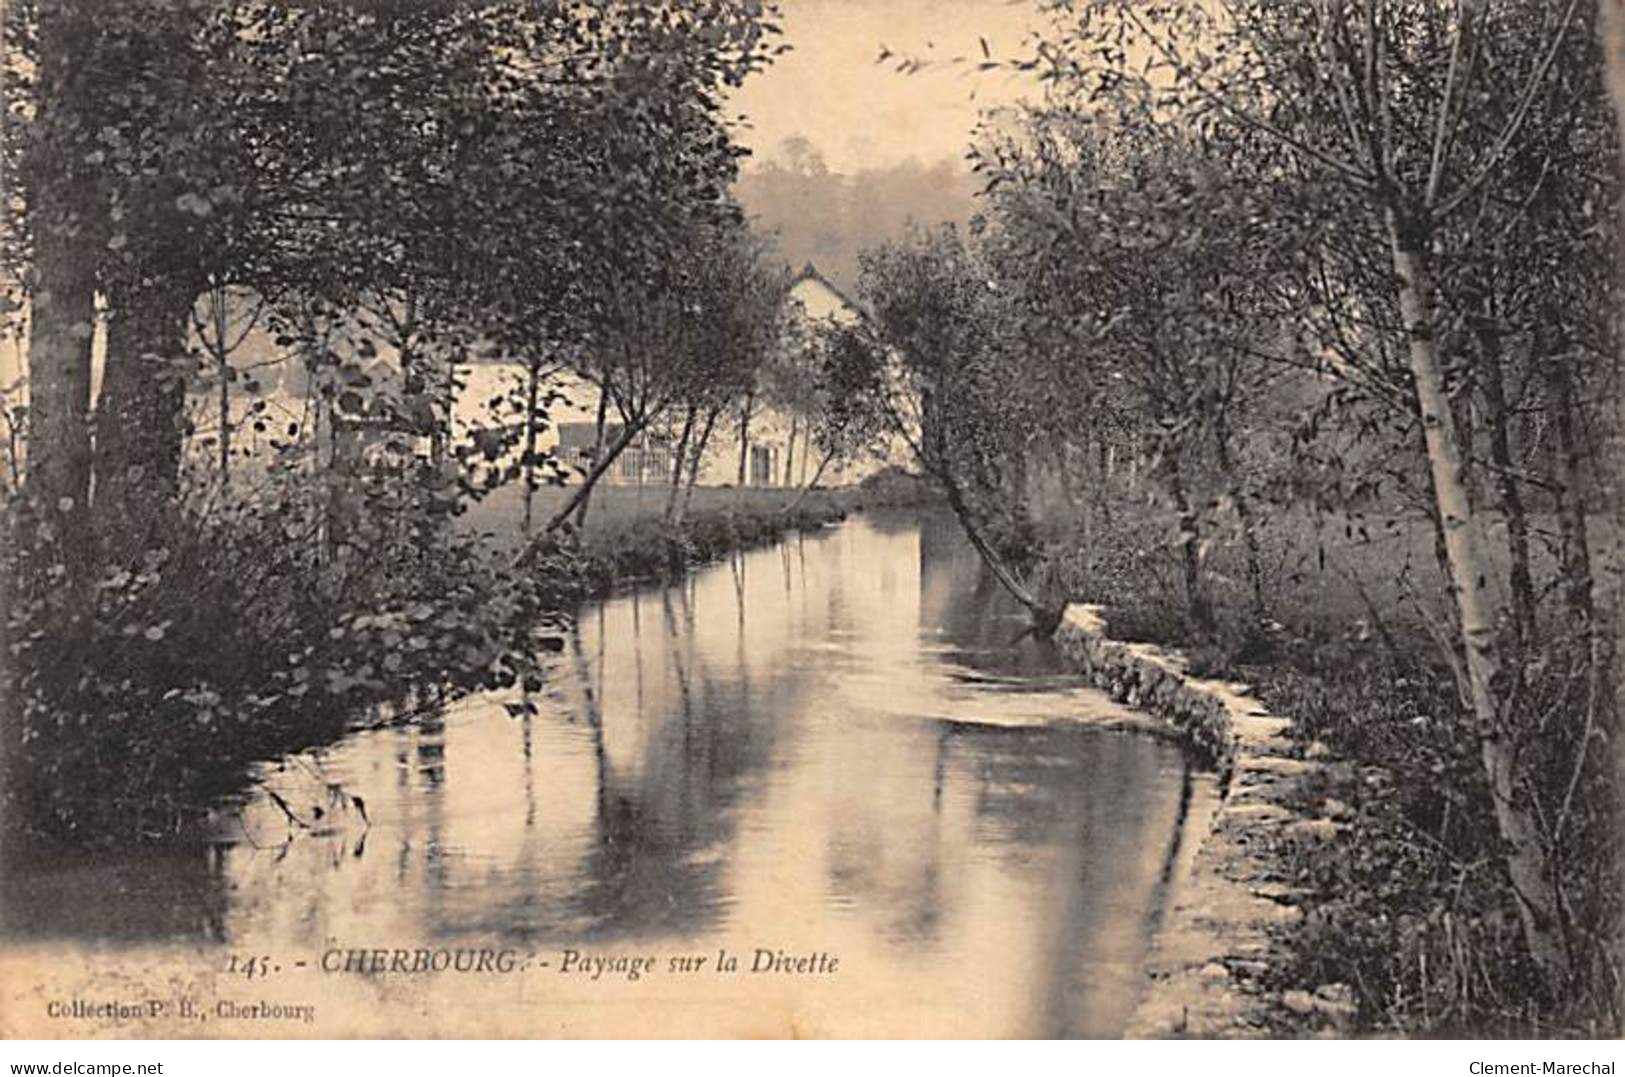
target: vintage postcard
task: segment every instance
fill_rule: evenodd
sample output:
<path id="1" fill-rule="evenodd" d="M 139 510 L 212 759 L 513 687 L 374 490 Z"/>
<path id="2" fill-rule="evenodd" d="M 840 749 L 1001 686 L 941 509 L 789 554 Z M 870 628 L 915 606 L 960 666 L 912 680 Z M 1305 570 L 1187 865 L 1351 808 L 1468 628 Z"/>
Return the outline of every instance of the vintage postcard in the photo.
<path id="1" fill-rule="evenodd" d="M 1618 750 L 1621 586 L 1619 193 L 1625 6 L 1587 1 L 1142 0 L 5 0 L 0 275 L 0 1036 L 10 1039 L 651 1038 L 1616 1038 L 1621 1030 Z"/>

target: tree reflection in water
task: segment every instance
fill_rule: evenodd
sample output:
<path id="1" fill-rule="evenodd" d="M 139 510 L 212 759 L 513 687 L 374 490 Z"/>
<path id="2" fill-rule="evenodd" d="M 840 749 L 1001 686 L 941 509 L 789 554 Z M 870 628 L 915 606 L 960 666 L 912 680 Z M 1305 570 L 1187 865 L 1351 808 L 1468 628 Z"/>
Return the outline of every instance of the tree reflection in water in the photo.
<path id="1" fill-rule="evenodd" d="M 1016 638 L 1023 614 L 985 575 L 948 520 L 858 517 L 835 530 L 740 554 L 668 587 L 619 596 L 583 609 L 543 692 L 471 699 L 408 727 L 362 732 L 320 754 L 322 773 L 365 799 L 372 825 L 366 834 L 299 835 L 277 852 L 241 841 L 215 848 L 187 843 L 5 873 L 4 926 L 15 936 L 77 940 L 212 940 L 319 952 L 329 939 L 544 946 L 632 941 L 669 951 L 762 946 L 840 951 L 841 990 L 821 997 L 841 1029 L 858 1035 L 897 1006 L 912 1006 L 918 1035 L 1111 1035 L 1137 991 L 1138 960 L 1164 894 L 1190 777 L 1177 751 L 1142 738 L 1077 727 L 1075 717 L 1112 708 L 1065 673 L 1049 645 Z M 756 991 L 717 976 L 703 991 Z M 250 823 L 267 807 L 255 801 L 244 812 Z"/>

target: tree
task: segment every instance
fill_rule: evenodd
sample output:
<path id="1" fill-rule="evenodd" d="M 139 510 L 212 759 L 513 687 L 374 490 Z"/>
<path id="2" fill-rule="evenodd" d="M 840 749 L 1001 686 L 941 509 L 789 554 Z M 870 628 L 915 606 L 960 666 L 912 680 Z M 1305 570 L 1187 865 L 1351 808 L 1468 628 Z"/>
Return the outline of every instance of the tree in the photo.
<path id="1" fill-rule="evenodd" d="M 18 87 L 44 117 L 59 116 L 85 150 L 85 202 L 98 230 L 82 253 L 84 303 L 99 288 L 111 308 L 108 372 L 98 411 L 99 492 L 108 531 L 141 531 L 155 508 L 174 502 L 183 438 L 180 402 L 193 361 L 184 348 L 193 297 L 214 284 L 250 287 L 267 296 L 292 285 L 352 308 L 369 292 L 398 304 L 432 297 L 444 318 L 559 338 L 560 313 L 573 311 L 567 282 L 587 277 L 643 274 L 697 221 L 737 215 L 723 196 L 738 154 L 719 118 L 717 90 L 740 81 L 764 61 L 772 11 L 757 2 L 618 4 L 594 10 L 552 3 L 490 9 L 457 4 L 371 10 L 120 0 L 58 35 L 78 50 L 75 69 L 97 73 L 94 94 L 17 74 Z M 30 205 L 69 185 L 54 151 L 41 151 Z M 33 12 L 20 9 L 14 21 L 27 30 Z M 39 323 L 48 358 L 49 318 Z M 25 52 L 36 38 L 16 35 Z"/>
<path id="2" fill-rule="evenodd" d="M 1049 76 L 1077 101 L 1095 93 L 1132 92 L 1152 101 L 1151 111 L 1223 138 L 1258 159 L 1275 154 L 1283 163 L 1259 193 L 1289 208 L 1307 184 L 1333 190 L 1355 211 L 1348 235 L 1364 237 L 1356 256 L 1386 259 L 1385 285 L 1406 360 L 1413 415 L 1421 429 L 1463 658 L 1464 688 L 1476 718 L 1480 755 L 1529 952 L 1554 995 L 1566 991 L 1573 967 L 1562 895 L 1528 780 L 1518 774 L 1517 759 L 1530 734 L 1516 708 L 1501 626 L 1504 578 L 1487 553 L 1484 509 L 1473 499 L 1471 438 L 1453 404 L 1451 368 L 1439 252 L 1454 221 L 1486 202 L 1528 207 L 1539 189 L 1516 165 L 1547 117 L 1556 126 L 1572 91 L 1593 72 L 1591 35 L 1578 4 L 1470 3 L 1456 7 L 1371 1 L 1350 4 L 1178 3 L 1151 8 L 1112 0 L 1056 5 L 1064 16 Z M 1130 55 L 1151 58 L 1149 78 L 1128 67 Z M 1102 33 L 1114 45 L 1096 51 Z"/>
<path id="3" fill-rule="evenodd" d="M 1026 502 L 1030 433 L 1042 402 L 1027 394 L 1009 372 L 1022 367 L 1018 299 L 952 226 L 867 252 L 863 260 L 858 299 L 870 317 L 857 332 L 866 342 L 874 379 L 885 388 L 884 405 L 890 431 L 907 445 L 917 464 L 939 484 L 973 546 L 1004 587 L 1033 614 L 1035 624 L 1053 629 L 1059 618 L 1059 606 L 1034 592 L 1020 577 L 1021 564 L 1035 552 Z M 837 350 L 853 347 L 851 338 Z"/>
<path id="4" fill-rule="evenodd" d="M 760 251 L 739 223 L 697 229 L 685 251 L 643 278 L 605 280 L 603 296 L 594 301 L 605 315 L 582 361 L 619 414 L 621 425 L 615 441 L 598 454 L 580 486 L 545 526 L 544 535 L 562 527 L 621 453 L 655 421 L 672 409 L 699 396 L 698 387 L 743 385 L 739 371 L 754 371 L 770 343 L 784 283 L 760 264 Z M 519 560 L 526 564 L 540 546 L 533 542 Z"/>
<path id="5" fill-rule="evenodd" d="M 46 7 L 32 26 L 14 9 L 9 28 L 13 34 L 31 28 L 35 33 L 19 42 L 38 56 L 32 85 L 9 63 L 5 75 L 9 99 L 16 100 L 24 89 L 33 89 L 37 101 L 26 124 L 8 112 L 7 137 L 16 161 L 24 207 L 22 224 L 31 260 L 29 465 L 25 490 L 46 530 L 40 537 L 48 549 L 44 561 L 68 565 L 71 580 L 80 580 L 90 557 L 88 519 L 91 468 L 90 395 L 97 252 L 105 242 L 104 219 L 98 208 L 94 132 L 81 118 L 107 90 L 94 56 L 97 38 L 95 5 L 65 3 Z"/>
<path id="6" fill-rule="evenodd" d="M 343 715 L 386 696 L 402 681 L 455 691 L 509 683 L 532 666 L 538 581 L 494 566 L 475 538 L 445 526 L 494 474 L 486 431 L 452 446 L 445 424 L 456 368 L 474 346 L 546 362 L 646 328 L 618 322 L 617 294 L 639 295 L 662 320 L 694 322 L 669 272 L 700 235 L 720 235 L 740 220 L 726 193 L 739 153 L 721 116 L 721 93 L 765 63 L 773 10 L 755 0 L 593 4 L 290 5 L 203 0 L 24 3 L 5 7 L 6 148 L 20 182 L 8 193 L 5 253 L 32 309 L 31 390 L 37 413 L 28 433 L 26 483 L 40 521 L 4 548 L 31 565 L 31 593 L 5 603 L 4 795 L 29 827 L 69 837 L 144 832 L 212 779 L 323 732 L 300 700 L 317 690 Z M 198 295 L 263 302 L 275 346 L 298 361 L 310 388 L 305 417 L 269 438 L 253 483 L 191 483 L 183 402 L 202 366 L 225 377 L 234 333 L 215 316 L 189 341 Z M 90 355 L 98 302 L 107 314 L 108 363 L 100 400 L 90 400 Z M 523 468 L 535 465 L 535 430 L 550 400 L 533 377 L 525 405 Z M 404 428 L 427 404 L 434 459 L 418 459 Z M 226 414 L 231 390 L 210 380 Z M 381 347 L 405 368 L 392 376 Z"/>
<path id="7" fill-rule="evenodd" d="M 807 404 L 808 445 L 819 448 L 819 461 L 795 498 L 783 510 L 792 512 L 818 485 L 831 463 L 854 461 L 879 447 L 888 431 L 886 369 L 875 361 L 863 333 L 852 325 L 828 324 L 813 329 L 813 339 L 806 346 L 810 352 L 813 382 Z"/>
<path id="8" fill-rule="evenodd" d="M 1272 300 L 1288 247 L 1280 230 L 1260 227 L 1235 190 L 1246 182 L 1245 170 L 1215 164 L 1213 149 L 1145 114 L 1141 100 L 1128 99 L 1116 115 L 1104 107 L 1086 118 L 1065 110 L 1027 115 L 1020 126 L 993 135 L 979 153 L 990 190 L 984 237 L 1002 277 L 1026 297 L 1022 375 L 1039 383 L 1055 406 L 1038 420 L 1047 442 L 1065 447 L 1056 466 L 1064 474 L 1077 454 L 1088 460 L 1089 440 L 1111 425 L 1130 434 L 1134 452 L 1149 454 L 1149 469 L 1178 514 L 1172 544 L 1179 552 L 1190 621 L 1200 637 L 1216 630 L 1204 563 L 1215 536 L 1207 533 L 1218 506 L 1227 506 L 1238 519 L 1255 619 L 1264 617 L 1265 597 L 1248 462 L 1240 457 L 1271 385 L 1287 368 L 1280 346 L 1283 319 Z M 1169 219 L 1168 206 L 1180 206 L 1184 220 Z"/>

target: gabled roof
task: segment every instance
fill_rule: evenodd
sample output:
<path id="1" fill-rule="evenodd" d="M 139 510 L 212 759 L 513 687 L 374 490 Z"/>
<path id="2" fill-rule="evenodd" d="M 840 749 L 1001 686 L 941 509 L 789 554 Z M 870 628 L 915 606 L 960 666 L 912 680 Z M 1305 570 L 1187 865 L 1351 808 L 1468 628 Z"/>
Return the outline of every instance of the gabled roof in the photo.
<path id="1" fill-rule="evenodd" d="M 839 301 L 842 306 L 849 310 L 861 321 L 869 322 L 869 315 L 867 310 L 826 277 L 809 261 L 804 264 L 802 269 L 789 283 L 786 290 L 786 297 L 799 285 L 806 282 L 813 282 L 829 292 Z"/>

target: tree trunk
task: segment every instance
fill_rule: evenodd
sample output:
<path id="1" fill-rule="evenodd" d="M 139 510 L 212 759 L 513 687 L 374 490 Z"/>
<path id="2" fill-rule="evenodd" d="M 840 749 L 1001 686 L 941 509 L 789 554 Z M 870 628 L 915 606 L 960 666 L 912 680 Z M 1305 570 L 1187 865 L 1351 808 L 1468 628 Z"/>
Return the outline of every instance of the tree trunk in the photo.
<path id="1" fill-rule="evenodd" d="M 89 511 L 92 458 L 90 415 L 91 356 L 95 322 L 95 284 L 101 221 L 92 174 L 65 148 L 84 139 L 82 111 L 92 105 L 96 14 L 79 4 L 46 4 L 39 11 L 38 113 L 34 123 L 41 133 L 20 163 L 33 248 L 34 285 L 30 298 L 28 453 L 25 489 L 33 501 L 36 521 L 49 527 L 24 543 L 25 548 L 50 536 L 38 562 L 42 568 L 58 561 L 68 567 L 70 584 L 81 583 L 91 557 Z"/>
<path id="2" fill-rule="evenodd" d="M 539 390 L 540 361 L 533 357 L 529 363 L 527 374 L 525 413 L 525 426 L 522 461 L 523 507 L 522 534 L 528 538 L 532 532 L 535 484 L 534 479 L 535 454 L 537 434 L 536 413 Z"/>
<path id="3" fill-rule="evenodd" d="M 1429 238 L 1428 228 L 1403 219 L 1395 207 L 1387 208 L 1387 223 L 1402 317 L 1441 526 L 1443 530 L 1465 656 L 1469 692 L 1478 728 L 1481 758 L 1489 783 L 1499 833 L 1506 845 L 1505 863 L 1518 903 L 1527 947 L 1555 995 L 1568 981 L 1569 968 L 1549 866 L 1537 822 L 1517 793 L 1514 769 L 1516 747 L 1498 688 L 1502 668 L 1497 650 L 1496 610 L 1491 586 L 1495 566 L 1483 555 L 1479 524 L 1469 505 L 1465 462 L 1461 455 L 1434 338 L 1431 283 L 1424 260 Z"/>
<path id="4" fill-rule="evenodd" d="M 1232 489 L 1232 495 L 1242 530 L 1247 570 L 1255 619 L 1263 620 L 1269 616 L 1269 605 L 1265 595 L 1263 560 L 1256 518 L 1250 501 L 1237 487 Z"/>
<path id="5" fill-rule="evenodd" d="M 22 489 L 20 442 L 21 433 L 16 413 L 9 410 L 0 410 L 0 419 L 6 423 L 6 453 L 7 473 L 5 477 L 5 486 L 0 489 L 0 496 L 5 496 Z"/>
<path id="6" fill-rule="evenodd" d="M 834 450 L 828 450 L 824 455 L 817 466 L 811 481 L 802 486 L 796 497 L 782 510 L 786 514 L 793 512 L 817 486 L 818 482 L 835 455 Z"/>
<path id="7" fill-rule="evenodd" d="M 1531 572 L 1528 521 L 1519 486 L 1513 471 L 1509 413 L 1505 398 L 1501 337 L 1486 311 L 1479 319 L 1476 329 L 1480 350 L 1480 383 L 1486 408 L 1490 439 L 1490 456 L 1495 469 L 1494 481 L 1505 523 L 1510 561 L 1510 587 L 1513 606 L 1513 621 L 1523 647 L 1533 646 L 1536 632 L 1536 602 Z"/>
<path id="8" fill-rule="evenodd" d="M 607 388 L 600 385 L 595 425 L 594 460 L 594 471 L 605 450 L 606 421 L 609 395 Z M 580 499 L 576 515 L 575 525 L 579 531 L 586 526 L 591 495 L 590 488 L 586 488 L 586 493 Z"/>
<path id="9" fill-rule="evenodd" d="M 95 505 L 99 528 L 112 550 L 122 555 L 133 554 L 149 540 L 177 499 L 184 441 L 187 312 L 192 308 L 193 293 L 170 284 L 170 288 L 126 289 L 111 297 L 115 303 L 109 328 L 106 369 L 96 412 L 96 478 Z"/>
<path id="10" fill-rule="evenodd" d="M 351 540 L 358 532 L 363 510 L 361 485 L 363 469 L 361 431 L 343 419 L 340 409 L 335 406 L 329 408 L 330 459 L 324 477 L 327 489 L 326 521 L 328 558 L 338 581 L 344 578 L 343 568 L 353 561 L 357 550 L 357 542 Z"/>
<path id="11" fill-rule="evenodd" d="M 88 563 L 88 516 L 92 454 L 89 423 L 92 339 L 95 315 L 91 274 L 70 242 L 37 240 L 35 263 L 39 283 L 30 314 L 28 448 L 26 488 L 41 520 L 50 521 L 53 547 L 61 561 L 71 569 L 83 569 Z"/>
<path id="12" fill-rule="evenodd" d="M 746 485 L 748 473 L 749 453 L 749 433 L 753 410 L 754 400 L 754 394 L 748 394 L 745 399 L 741 416 L 740 443 L 740 456 L 737 486 L 741 489 Z"/>
<path id="13" fill-rule="evenodd" d="M 220 372 L 220 384 L 218 393 L 219 431 L 219 467 L 222 491 L 229 491 L 230 481 L 230 462 L 231 442 L 229 366 L 222 361 Z"/>
<path id="14" fill-rule="evenodd" d="M 925 437 L 929 438 L 930 452 L 924 451 L 925 445 L 917 446 L 915 454 L 921 465 L 936 477 L 968 540 L 1001 585 L 1030 612 L 1035 633 L 1049 636 L 1058 627 L 1062 610 L 1045 605 L 1012 571 L 999 553 L 982 533 L 981 525 L 954 474 L 945 436 L 940 423 L 932 423 Z"/>
<path id="15" fill-rule="evenodd" d="M 709 410 L 698 440 L 690 456 L 688 467 L 688 475 L 682 501 L 679 506 L 675 521 L 680 522 L 684 518 L 691 504 L 693 492 L 696 485 L 703 458 L 722 408 L 714 406 Z"/>
<path id="16" fill-rule="evenodd" d="M 683 467 L 694 425 L 697 408 L 691 404 L 686 410 L 684 422 L 678 443 L 675 450 L 667 500 L 663 516 L 668 523 L 674 523 L 682 485 Z"/>
<path id="17" fill-rule="evenodd" d="M 1114 526 L 1111 503 L 1112 487 L 1116 469 L 1115 464 L 1116 449 L 1114 445 L 1102 438 L 1100 444 L 1099 469 L 1099 481 L 1096 485 L 1097 496 L 1095 502 L 1095 506 L 1099 514 L 1102 529 L 1108 531 Z"/>
<path id="18" fill-rule="evenodd" d="M 1061 611 L 1044 605 L 1013 573 L 1003 559 L 982 534 L 980 525 L 963 495 L 962 490 L 947 468 L 943 467 L 937 470 L 937 477 L 943 488 L 948 501 L 969 541 L 1002 586 L 1026 608 L 1033 618 L 1035 629 L 1045 635 L 1051 634 L 1058 625 Z"/>
<path id="19" fill-rule="evenodd" d="M 1182 538 L 1181 549 L 1183 575 L 1190 621 L 1200 639 L 1212 638 L 1215 628 L 1212 606 L 1207 595 L 1202 573 L 1199 522 L 1184 485 L 1182 472 L 1177 457 L 1170 453 L 1170 489 L 1175 501 Z"/>
<path id="20" fill-rule="evenodd" d="M 799 429 L 799 414 L 792 410 L 790 431 L 787 441 L 787 452 L 781 486 L 792 486 L 793 467 L 795 456 L 795 444 Z"/>
<path id="21" fill-rule="evenodd" d="M 228 339 L 229 321 L 225 290 L 217 285 L 211 292 L 210 302 L 214 340 L 207 345 L 217 362 L 220 383 L 217 402 L 219 418 L 219 467 L 222 492 L 229 491 L 230 481 L 230 460 L 232 433 L 230 418 L 230 377 L 232 370 L 229 360 L 229 343 Z"/>
<path id="22" fill-rule="evenodd" d="M 550 534 L 563 525 L 577 510 L 581 502 L 589 497 L 594 486 L 621 454 L 639 435 L 646 424 L 646 419 L 632 423 L 628 423 L 619 438 L 599 457 L 575 493 L 544 527 L 542 537 Z M 527 543 L 514 562 L 514 567 L 522 567 L 530 563 L 540 546 L 538 539 Z"/>

